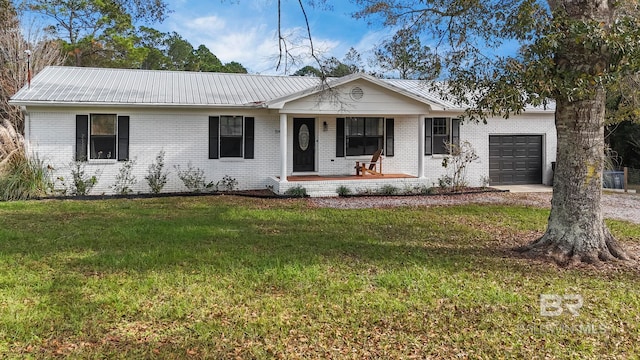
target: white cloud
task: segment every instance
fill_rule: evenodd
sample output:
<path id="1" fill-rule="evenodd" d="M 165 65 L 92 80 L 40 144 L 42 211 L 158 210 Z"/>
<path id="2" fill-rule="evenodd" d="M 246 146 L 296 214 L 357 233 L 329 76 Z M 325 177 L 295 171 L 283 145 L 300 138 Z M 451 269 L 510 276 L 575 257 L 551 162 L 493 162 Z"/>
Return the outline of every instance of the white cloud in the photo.
<path id="1" fill-rule="evenodd" d="M 276 66 L 279 53 L 277 31 L 277 13 L 273 0 L 261 0 L 241 2 L 222 7 L 207 3 L 204 7 L 187 6 L 185 0 L 172 0 L 176 10 L 165 22 L 163 31 L 175 31 L 197 48 L 202 43 L 223 62 L 237 61 L 253 73 L 271 74 L 276 73 Z M 310 49 L 305 28 L 297 24 L 290 24 L 291 19 L 299 23 L 301 17 L 295 12 L 285 20 L 289 28 L 282 31 L 290 41 L 288 50 L 300 59 L 300 63 L 288 70 L 294 71 L 306 65 L 318 66 L 310 56 Z M 335 57 L 341 60 L 352 45 L 360 52 L 370 50 L 364 48 L 364 44 L 372 41 L 359 41 L 363 46 L 350 44 L 338 39 L 322 37 L 322 27 L 329 27 L 335 29 L 335 24 L 328 23 L 327 17 L 321 27 L 316 24 L 312 30 L 314 49 L 321 58 Z M 371 33 L 371 39 L 375 39 L 375 33 Z M 296 4 L 292 9 L 299 11 Z M 277 72 L 282 73 L 282 68 Z"/>
<path id="2" fill-rule="evenodd" d="M 226 21 L 217 16 L 213 15 L 211 16 L 199 17 L 185 23 L 185 27 L 191 32 L 215 32 L 223 30 L 227 25 Z"/>

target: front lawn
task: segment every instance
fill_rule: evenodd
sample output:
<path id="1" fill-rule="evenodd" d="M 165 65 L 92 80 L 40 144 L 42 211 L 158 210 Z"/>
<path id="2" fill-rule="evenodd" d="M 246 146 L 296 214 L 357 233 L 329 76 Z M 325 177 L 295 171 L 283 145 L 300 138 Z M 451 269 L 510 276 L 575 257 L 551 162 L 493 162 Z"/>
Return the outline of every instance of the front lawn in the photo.
<path id="1" fill-rule="evenodd" d="M 447 207 L 344 210 L 312 208 L 307 200 L 265 200 L 225 196 L 125 200 L 12 202 L 0 204 L 0 355 L 10 358 L 202 358 L 350 358 L 627 358 L 640 351 L 637 341 L 640 334 L 640 286 L 638 270 L 617 267 L 605 269 L 560 269 L 547 263 L 517 258 L 509 249 L 542 233 L 549 210 L 509 206 L 472 205 Z M 640 238 L 640 226 L 621 222 L 609 222 L 613 232 L 624 243 L 635 244 Z M 547 302 L 541 309 L 540 298 L 542 294 L 566 296 L 561 313 Z M 575 295 L 582 297 L 582 306 L 575 317 L 567 308 L 578 305 Z"/>

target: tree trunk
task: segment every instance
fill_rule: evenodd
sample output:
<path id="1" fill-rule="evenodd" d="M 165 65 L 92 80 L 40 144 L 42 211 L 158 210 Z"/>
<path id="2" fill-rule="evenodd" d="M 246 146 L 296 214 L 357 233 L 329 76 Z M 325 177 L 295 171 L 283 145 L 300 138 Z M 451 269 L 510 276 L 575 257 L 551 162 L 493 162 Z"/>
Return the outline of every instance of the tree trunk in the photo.
<path id="1" fill-rule="evenodd" d="M 560 92 L 556 98 L 557 164 L 554 176 L 554 188 L 551 211 L 546 232 L 541 238 L 520 250 L 536 256 L 541 255 L 551 256 L 557 263 L 582 262 L 592 263 L 616 259 L 629 260 L 629 256 L 619 245 L 604 223 L 601 203 L 604 156 L 604 121 L 606 98 L 605 89 L 595 80 L 607 69 L 610 59 L 607 48 L 603 45 L 595 50 L 583 44 L 574 37 L 568 36 L 559 46 L 554 60 L 556 76 L 570 89 L 582 79 L 594 79 L 592 91 L 586 90 L 581 93 Z M 606 0 L 561 0 L 549 2 L 552 10 L 566 13 L 569 19 L 598 22 L 603 30 L 612 24 L 614 6 Z M 563 30 L 570 31 L 571 24 Z"/>
<path id="2" fill-rule="evenodd" d="M 618 244 L 604 223 L 601 204 L 602 186 L 602 175 L 604 159 L 604 127 L 605 95 L 604 90 L 598 89 L 593 98 L 572 102 L 562 99 L 556 101 L 557 161 L 551 211 L 546 232 L 541 238 L 520 250 L 536 255 L 551 256 L 557 263 L 582 262 L 592 263 L 615 259 L 629 259 L 628 255 Z"/>

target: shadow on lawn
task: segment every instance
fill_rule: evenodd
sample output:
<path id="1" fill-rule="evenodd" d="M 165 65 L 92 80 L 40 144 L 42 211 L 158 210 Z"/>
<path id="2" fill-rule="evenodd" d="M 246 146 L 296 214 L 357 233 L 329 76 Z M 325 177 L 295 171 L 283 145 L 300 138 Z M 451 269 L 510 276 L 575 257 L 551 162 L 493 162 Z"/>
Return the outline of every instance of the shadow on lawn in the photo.
<path id="1" fill-rule="evenodd" d="M 42 215 L 44 202 L 8 215 L 3 221 L 21 224 L 0 243 L 0 252 L 7 254 L 24 254 L 50 262 L 53 268 L 85 274 L 160 271 L 174 268 L 186 271 L 200 271 L 204 269 L 217 273 L 244 271 L 262 272 L 275 267 L 320 265 L 350 267 L 356 272 L 361 267 L 378 267 L 392 269 L 418 265 L 453 272 L 468 268 L 488 271 L 501 267 L 509 267 L 509 271 L 518 271 L 518 261 L 504 260 L 511 255 L 509 249 L 488 241 L 491 235 L 464 224 L 442 223 L 430 229 L 428 224 L 414 224 L 411 215 L 401 214 L 386 223 L 385 216 L 394 217 L 394 210 L 357 211 L 363 217 L 360 221 L 349 218 L 354 212 L 300 208 L 294 201 L 281 208 L 247 209 L 236 205 L 233 200 L 214 196 L 208 203 L 198 199 L 180 198 L 164 200 L 83 202 L 53 203 L 64 208 Z M 29 219 L 40 219 L 36 225 Z M 531 271 L 526 266 L 521 272 Z"/>
<path id="2" fill-rule="evenodd" d="M 506 266 L 513 272 L 515 263 L 507 265 L 505 259 L 510 253 L 510 249 L 488 246 L 482 240 L 476 243 L 460 244 L 452 243 L 450 238 L 441 239 L 412 237 L 408 240 L 398 233 L 390 238 L 371 229 L 355 228 L 350 234 L 340 230 L 325 230 L 318 232 L 303 227 L 296 229 L 270 221 L 247 224 L 245 219 L 231 220 L 220 213 L 221 222 L 217 225 L 199 223 L 162 225 L 156 228 L 144 228 L 130 231 L 146 233 L 140 237 L 100 240 L 87 244 L 88 255 L 68 260 L 67 266 L 85 274 L 177 270 L 185 272 L 210 272 L 214 274 L 237 273 L 264 273 L 276 268 L 320 266 L 348 268 L 356 273 L 372 267 L 389 270 L 417 266 L 436 268 L 444 272 L 458 272 L 470 268 L 487 271 Z M 528 272 L 529 268 L 523 268 L 521 272 Z"/>

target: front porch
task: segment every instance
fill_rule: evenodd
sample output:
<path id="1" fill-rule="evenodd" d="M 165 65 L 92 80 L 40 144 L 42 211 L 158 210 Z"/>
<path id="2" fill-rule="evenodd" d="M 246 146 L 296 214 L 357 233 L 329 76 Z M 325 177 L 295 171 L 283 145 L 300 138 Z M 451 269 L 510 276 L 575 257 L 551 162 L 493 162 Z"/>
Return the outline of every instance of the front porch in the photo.
<path id="1" fill-rule="evenodd" d="M 385 174 L 382 176 L 366 176 L 344 175 L 319 175 L 287 176 L 287 182 L 281 182 L 279 177 L 270 177 L 268 180 L 268 187 L 278 194 L 285 195 L 289 189 L 300 187 L 304 188 L 309 196 L 314 197 L 329 197 L 338 196 L 338 189 L 342 187 L 349 189 L 352 194 L 372 192 L 376 192 L 386 186 L 392 186 L 396 188 L 401 192 L 404 190 L 432 185 L 427 179 L 405 174 Z"/>

